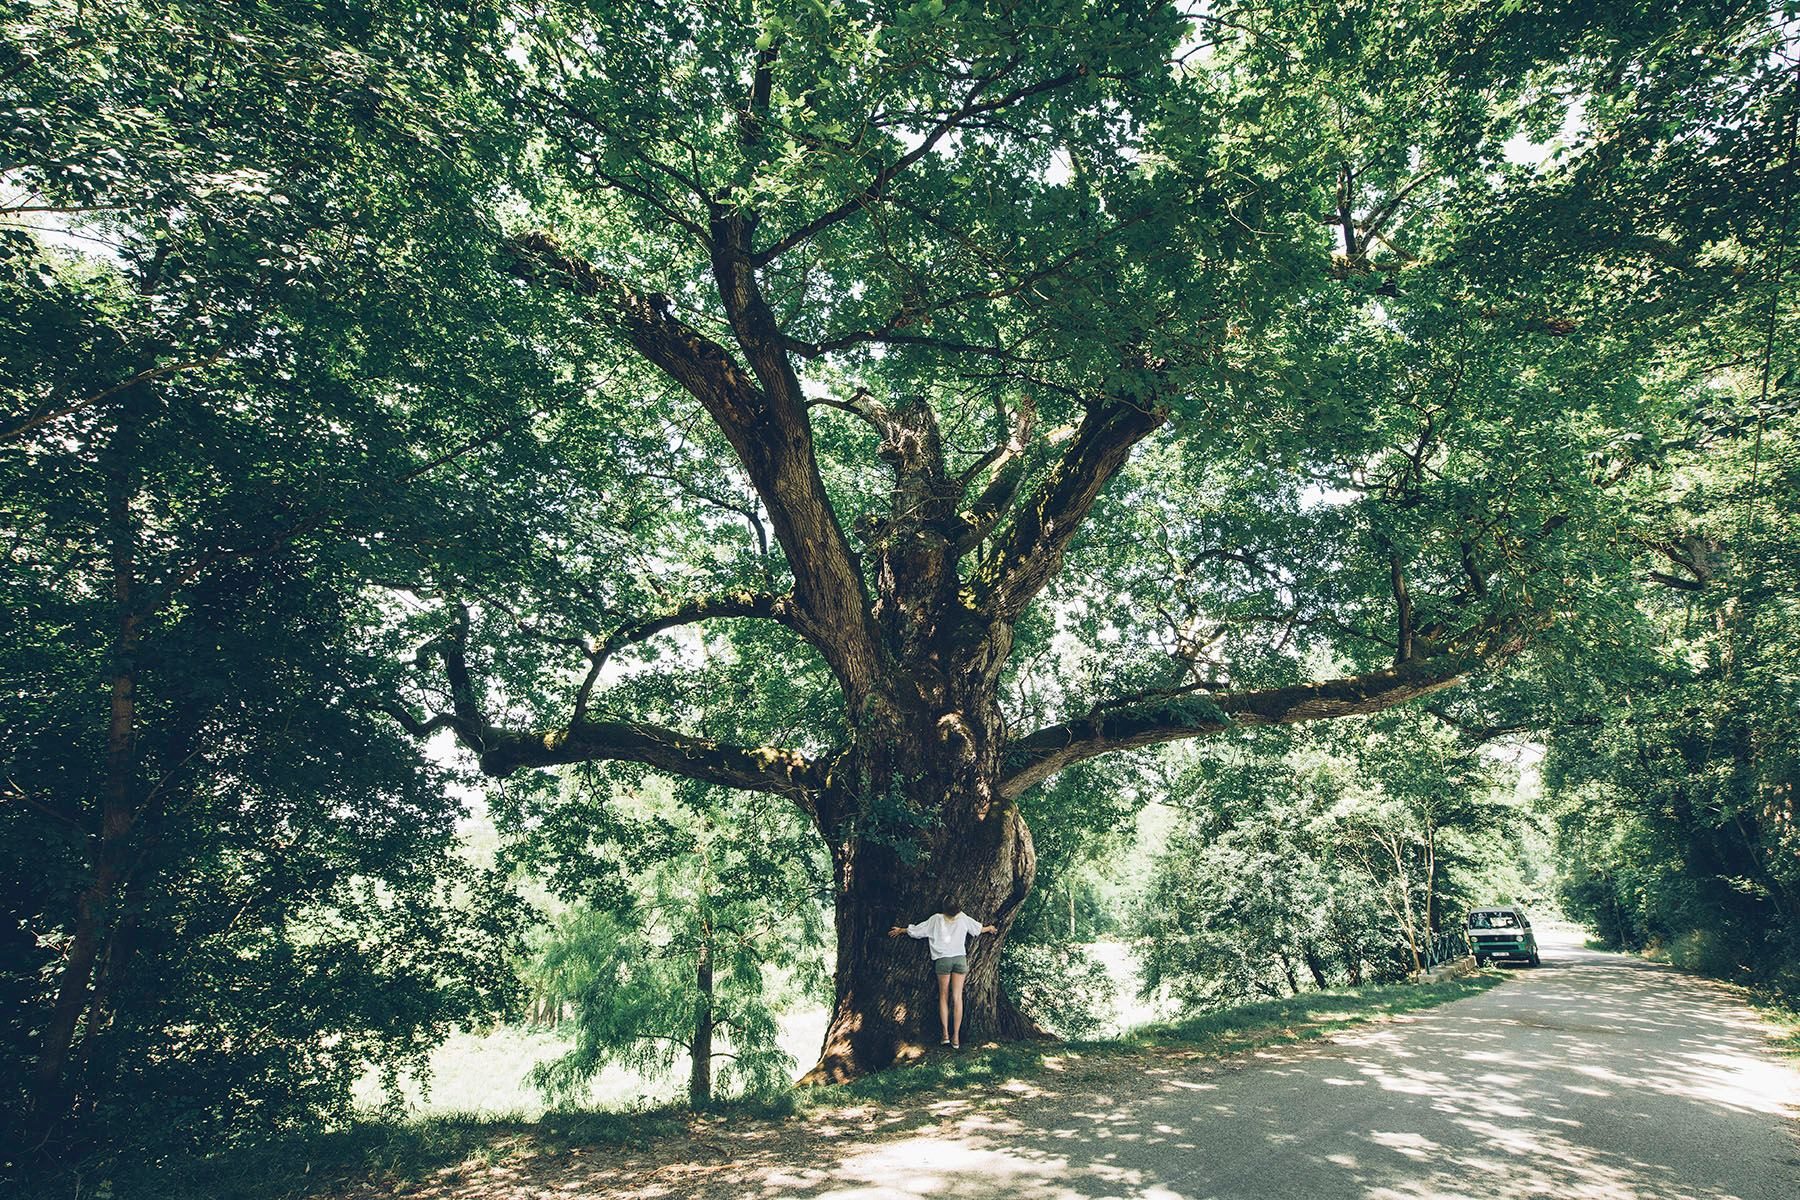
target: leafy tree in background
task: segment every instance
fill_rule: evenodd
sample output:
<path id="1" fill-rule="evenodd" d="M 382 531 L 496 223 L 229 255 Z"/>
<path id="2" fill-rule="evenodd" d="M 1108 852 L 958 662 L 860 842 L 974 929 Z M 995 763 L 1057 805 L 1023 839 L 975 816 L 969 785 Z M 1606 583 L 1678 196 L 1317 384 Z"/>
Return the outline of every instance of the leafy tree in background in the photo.
<path id="1" fill-rule="evenodd" d="M 1133 816 L 1158 784 L 1142 759 L 1122 764 L 1090 760 L 1066 771 L 1044 785 L 1034 797 L 1032 833 L 1037 875 L 1032 893 L 1021 906 L 1005 948 L 1001 969 L 1021 1008 L 1050 1032 L 1067 1037 L 1093 1036 L 1104 1029 L 1118 989 L 1110 974 L 1085 943 L 1123 931 L 1127 915 L 1119 901 L 1108 895 L 1102 884 L 1134 840 Z"/>
<path id="2" fill-rule="evenodd" d="M 1344 784 L 1329 763 L 1295 749 L 1286 738 L 1261 739 L 1202 757 L 1172 788 L 1169 800 L 1181 809 L 1181 818 L 1158 857 L 1136 915 L 1135 930 L 1141 937 L 1144 995 L 1166 995 L 1184 1009 L 1203 1009 L 1291 994 L 1303 986 L 1324 987 L 1397 977 L 1405 973 L 1404 940 L 1375 900 L 1378 887 L 1353 858 L 1337 850 L 1337 812 Z"/>
<path id="3" fill-rule="evenodd" d="M 1458 891 L 1451 882 L 1458 871 L 1470 876 L 1480 865 L 1469 839 L 1500 827 L 1512 814 L 1496 799 L 1493 769 L 1454 733 L 1422 717 L 1410 721 L 1374 722 L 1353 747 L 1355 780 L 1366 792 L 1345 819 L 1348 847 L 1377 886 L 1384 907 L 1405 938 L 1413 971 L 1425 970 L 1428 942 L 1445 924 L 1439 900 Z"/>
<path id="4" fill-rule="evenodd" d="M 1669 270 L 1713 300 L 1695 321 L 1669 321 L 1672 295 L 1650 278 L 1618 278 L 1620 308 L 1659 325 L 1655 367 L 1634 376 L 1645 421 L 1596 460 L 1628 505 L 1615 547 L 1631 574 L 1615 578 L 1613 603 L 1563 618 L 1583 651 L 1535 661 L 1449 701 L 1446 708 L 1476 738 L 1525 729 L 1546 739 L 1545 805 L 1556 821 L 1563 904 L 1615 946 L 1661 945 L 1690 966 L 1794 992 L 1800 813 L 1794 809 L 1796 755 L 1793 514 L 1800 502 L 1794 459 L 1799 280 L 1793 242 L 1800 211 L 1800 56 L 1793 4 L 1781 4 L 1758 36 L 1747 37 L 1729 19 L 1696 21 L 1689 37 L 1663 42 L 1591 100 L 1617 115 L 1621 135 L 1569 182 L 1584 194 L 1608 194 L 1604 164 L 1630 158 L 1644 194 L 1629 213 L 1595 213 L 1597 234 L 1617 240 L 1654 232 Z M 1522 230 L 1570 219 L 1571 209 L 1551 191 Z M 1733 59 L 1758 64 L 1748 71 L 1720 70 Z"/>
<path id="5" fill-rule="evenodd" d="M 1496 771 L 1483 752 L 1423 713 L 1406 712 L 1353 721 L 1321 734 L 1268 734 L 1200 756 L 1170 791 L 1183 816 L 1157 861 L 1135 921 L 1143 945 L 1145 995 L 1166 993 L 1188 1008 L 1204 1008 L 1371 980 L 1392 981 L 1424 968 L 1425 946 L 1438 930 L 1457 927 L 1467 906 L 1518 899 L 1502 891 L 1506 862 L 1526 853 L 1519 807 L 1498 799 Z"/>
<path id="6" fill-rule="evenodd" d="M 1685 966 L 1800 993 L 1795 919 L 1800 913 L 1800 808 L 1796 807 L 1800 736 L 1794 705 L 1800 649 L 1793 596 L 1800 577 L 1794 514 L 1800 506 L 1800 455 L 1796 451 L 1795 406 L 1787 387 L 1772 388 L 1766 400 L 1753 373 L 1742 392 L 1713 393 L 1698 419 L 1717 423 L 1688 434 L 1698 446 L 1672 448 L 1657 490 L 1667 503 L 1644 528 L 1646 581 L 1628 669 L 1603 673 L 1596 688 L 1561 705 L 1568 724 L 1553 732 L 1545 779 L 1567 872 L 1563 902 L 1611 944 L 1631 948 L 1660 945 Z"/>
<path id="7" fill-rule="evenodd" d="M 476 1023 L 512 1009 L 519 916 L 498 884 L 460 862 L 448 776 L 382 710 L 402 668 L 394 587 L 423 579 L 421 563 L 504 564 L 519 527 L 503 519 L 508 499 L 545 469 L 524 430 L 559 394 L 526 298 L 502 284 L 468 238 L 488 218 L 506 145 L 473 136 L 477 123 L 418 62 L 445 64 L 475 22 L 410 5 L 44 3 L 11 8 L 0 58 L 0 495 L 8 553 L 0 566 L 1 861 L 4 1111 L 29 1116 L 38 1140 L 79 1118 L 87 1133 L 156 1129 L 200 1136 L 345 1114 L 351 1083 L 372 1063 L 416 1066 L 453 1023 Z"/>

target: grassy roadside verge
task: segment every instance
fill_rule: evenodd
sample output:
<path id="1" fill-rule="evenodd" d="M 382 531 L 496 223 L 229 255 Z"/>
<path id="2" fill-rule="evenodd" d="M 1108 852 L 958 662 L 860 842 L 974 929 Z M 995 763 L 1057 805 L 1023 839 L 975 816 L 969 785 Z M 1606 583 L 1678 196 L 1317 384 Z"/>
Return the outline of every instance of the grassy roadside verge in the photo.
<path id="1" fill-rule="evenodd" d="M 797 1096 L 807 1110 L 869 1101 L 886 1102 L 921 1093 L 940 1094 L 964 1086 L 987 1086 L 1009 1079 L 1028 1079 L 1048 1069 L 1064 1070 L 1073 1062 L 1104 1063 L 1107 1059 L 1174 1050 L 1209 1059 L 1319 1039 L 1340 1031 L 1476 995 L 1505 980 L 1500 971 L 1489 969 L 1458 979 L 1305 993 L 1282 1000 L 1253 1003 L 1170 1023 L 1147 1025 L 1113 1040 L 1015 1044 L 930 1058 L 912 1067 L 875 1075 L 848 1085 L 812 1089 Z"/>
<path id="2" fill-rule="evenodd" d="M 1770 1042 L 1770 1048 L 1779 1055 L 1800 1059 L 1800 997 L 1763 987 L 1738 983 L 1676 965 L 1676 969 L 1692 974 L 1728 991 L 1739 998 L 1776 1031 Z"/>
<path id="3" fill-rule="evenodd" d="M 1747 989 L 1746 1000 L 1767 1020 L 1781 1031 L 1774 1040 L 1774 1047 L 1780 1054 L 1800 1059 L 1800 1004 L 1793 997 Z"/>
<path id="4" fill-rule="evenodd" d="M 24 1188 L 7 1194 L 55 1200 L 295 1200 L 359 1182 L 377 1183 L 384 1192 L 401 1194 L 433 1174 L 465 1164 L 490 1165 L 524 1157 L 640 1147 L 690 1131 L 697 1122 L 783 1120 L 864 1103 L 903 1105 L 909 1097 L 944 1094 L 1076 1069 L 1104 1070 L 1107 1063 L 1170 1050 L 1209 1059 L 1308 1041 L 1477 994 L 1502 981 L 1504 975 L 1492 969 L 1459 979 L 1304 994 L 1289 999 L 1246 1005 L 1177 1022 L 1148 1026 L 1110 1041 L 1018 1044 L 932 1056 L 920 1063 L 847 1084 L 788 1092 L 772 1101 L 731 1101 L 701 1116 L 673 1108 L 631 1112 L 553 1111 L 535 1119 L 448 1115 L 402 1121 L 360 1121 L 343 1130 L 274 1139 L 198 1158 L 169 1157 L 157 1162 L 93 1161 L 51 1177 L 22 1181 Z"/>

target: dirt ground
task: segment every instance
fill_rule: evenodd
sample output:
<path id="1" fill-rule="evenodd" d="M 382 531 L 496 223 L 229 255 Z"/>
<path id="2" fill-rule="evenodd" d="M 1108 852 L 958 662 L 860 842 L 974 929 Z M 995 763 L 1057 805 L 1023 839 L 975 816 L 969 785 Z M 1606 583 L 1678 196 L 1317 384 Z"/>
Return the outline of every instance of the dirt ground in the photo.
<path id="1" fill-rule="evenodd" d="M 563 1152 L 523 1150 L 493 1165 L 471 1162 L 443 1170 L 433 1178 L 403 1184 L 368 1184 L 334 1194 L 334 1200 L 363 1200 L 400 1195 L 437 1200 L 733 1200 L 744 1197 L 813 1196 L 843 1181 L 835 1168 L 849 1155 L 861 1156 L 941 1138 L 947 1145 L 974 1137 L 992 1138 L 1105 1117 L 1131 1108 L 1133 1102 L 1167 1090 L 1173 1077 L 1185 1080 L 1274 1064 L 1306 1049 L 1290 1046 L 1218 1060 L 1194 1051 L 1153 1050 L 1092 1056 L 1073 1052 L 1048 1059 L 1039 1077 L 990 1085 L 957 1084 L 944 1094 L 913 1094 L 886 1104 L 867 1103 L 784 1118 L 696 1117 L 685 1134 L 659 1138 L 639 1147 L 607 1147 Z"/>

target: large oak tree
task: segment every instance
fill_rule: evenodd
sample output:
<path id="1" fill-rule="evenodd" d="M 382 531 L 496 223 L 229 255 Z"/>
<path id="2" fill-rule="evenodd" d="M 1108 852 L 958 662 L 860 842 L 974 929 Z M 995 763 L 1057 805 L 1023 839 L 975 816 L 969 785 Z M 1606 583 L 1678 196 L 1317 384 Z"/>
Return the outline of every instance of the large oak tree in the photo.
<path id="1" fill-rule="evenodd" d="M 1626 104 L 1583 104 L 1596 90 L 1656 96 L 1648 64 L 1670 44 L 1736 47 L 1768 34 L 1756 11 L 1638 17 L 1429 3 L 1395 16 L 1272 5 L 1179 6 L 1061 2 L 639 5 L 548 0 L 526 6 L 488 77 L 534 145 L 497 269 L 564 304 L 569 327 L 598 330 L 588 417 L 545 431 L 568 459 L 570 502 L 543 511 L 536 587 L 499 593 L 466 579 L 437 587 L 445 618 L 423 656 L 441 703 L 393 710 L 415 732 L 451 729 L 491 776 L 578 762 L 634 764 L 799 805 L 832 851 L 837 898 L 837 1000 L 814 1079 L 839 1079 L 916 1052 L 927 1018 L 922 961 L 884 930 L 951 895 L 1005 932 L 1034 879 L 1028 793 L 1055 773 L 1097 755 L 1240 729 L 1374 712 L 1457 684 L 1482 665 L 1519 653 L 1608 590 L 1613 501 L 1649 340 L 1731 272 L 1702 253 L 1731 229 L 1689 237 L 1654 203 L 1633 220 L 1648 157 L 1710 120 L 1690 110 L 1651 128 Z M 967 996 L 974 1037 L 1028 1035 L 990 952 L 975 956 Z M 1722 51 L 1700 74 L 1761 69 Z M 664 635 L 701 625 L 698 660 Z"/>

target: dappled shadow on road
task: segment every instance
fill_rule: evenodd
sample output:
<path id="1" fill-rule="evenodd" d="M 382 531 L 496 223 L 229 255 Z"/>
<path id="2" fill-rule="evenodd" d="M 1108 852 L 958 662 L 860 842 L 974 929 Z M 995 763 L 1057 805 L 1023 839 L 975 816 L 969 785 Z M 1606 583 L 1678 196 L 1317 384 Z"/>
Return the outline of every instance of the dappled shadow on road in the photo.
<path id="1" fill-rule="evenodd" d="M 1061 1094 L 959 1125 L 955 1139 L 912 1138 L 835 1163 L 824 1173 L 775 1172 L 750 1194 L 853 1200 L 906 1196 L 1055 1198 L 1138 1197 L 1144 1200 L 1235 1195 L 1402 1197 L 1626 1197 L 1784 1198 L 1800 1195 L 1800 1150 L 1778 1130 L 1785 1108 L 1796 1101 L 1795 1072 L 1766 1053 L 1766 1031 L 1752 1015 L 1705 986 L 1649 964 L 1569 950 L 1507 988 L 1378 1031 L 1346 1038 L 1332 1050 L 1261 1055 L 1222 1071 L 1171 1061 L 1146 1068 L 1149 1095 Z"/>
<path id="2" fill-rule="evenodd" d="M 1095 1063 L 1071 1055 L 1035 1079 L 898 1107 L 864 1106 L 821 1120 L 719 1128 L 645 1155 L 492 1174 L 456 1187 L 458 1197 L 570 1196 L 807 1198 L 811 1200 L 897 1200 L 925 1196 L 980 1200 L 1197 1200 L 1205 1196 L 1359 1197 L 1368 1200 L 1693 1197 L 1697 1200 L 1791 1200 L 1800 1193 L 1800 1151 L 1783 1119 L 1800 1099 L 1800 1073 L 1766 1052 L 1766 1031 L 1748 1011 L 1711 988 L 1649 964 L 1567 948 L 1555 961 L 1478 997 L 1320 1046 L 1259 1053 L 1219 1062 L 1173 1054 Z"/>

